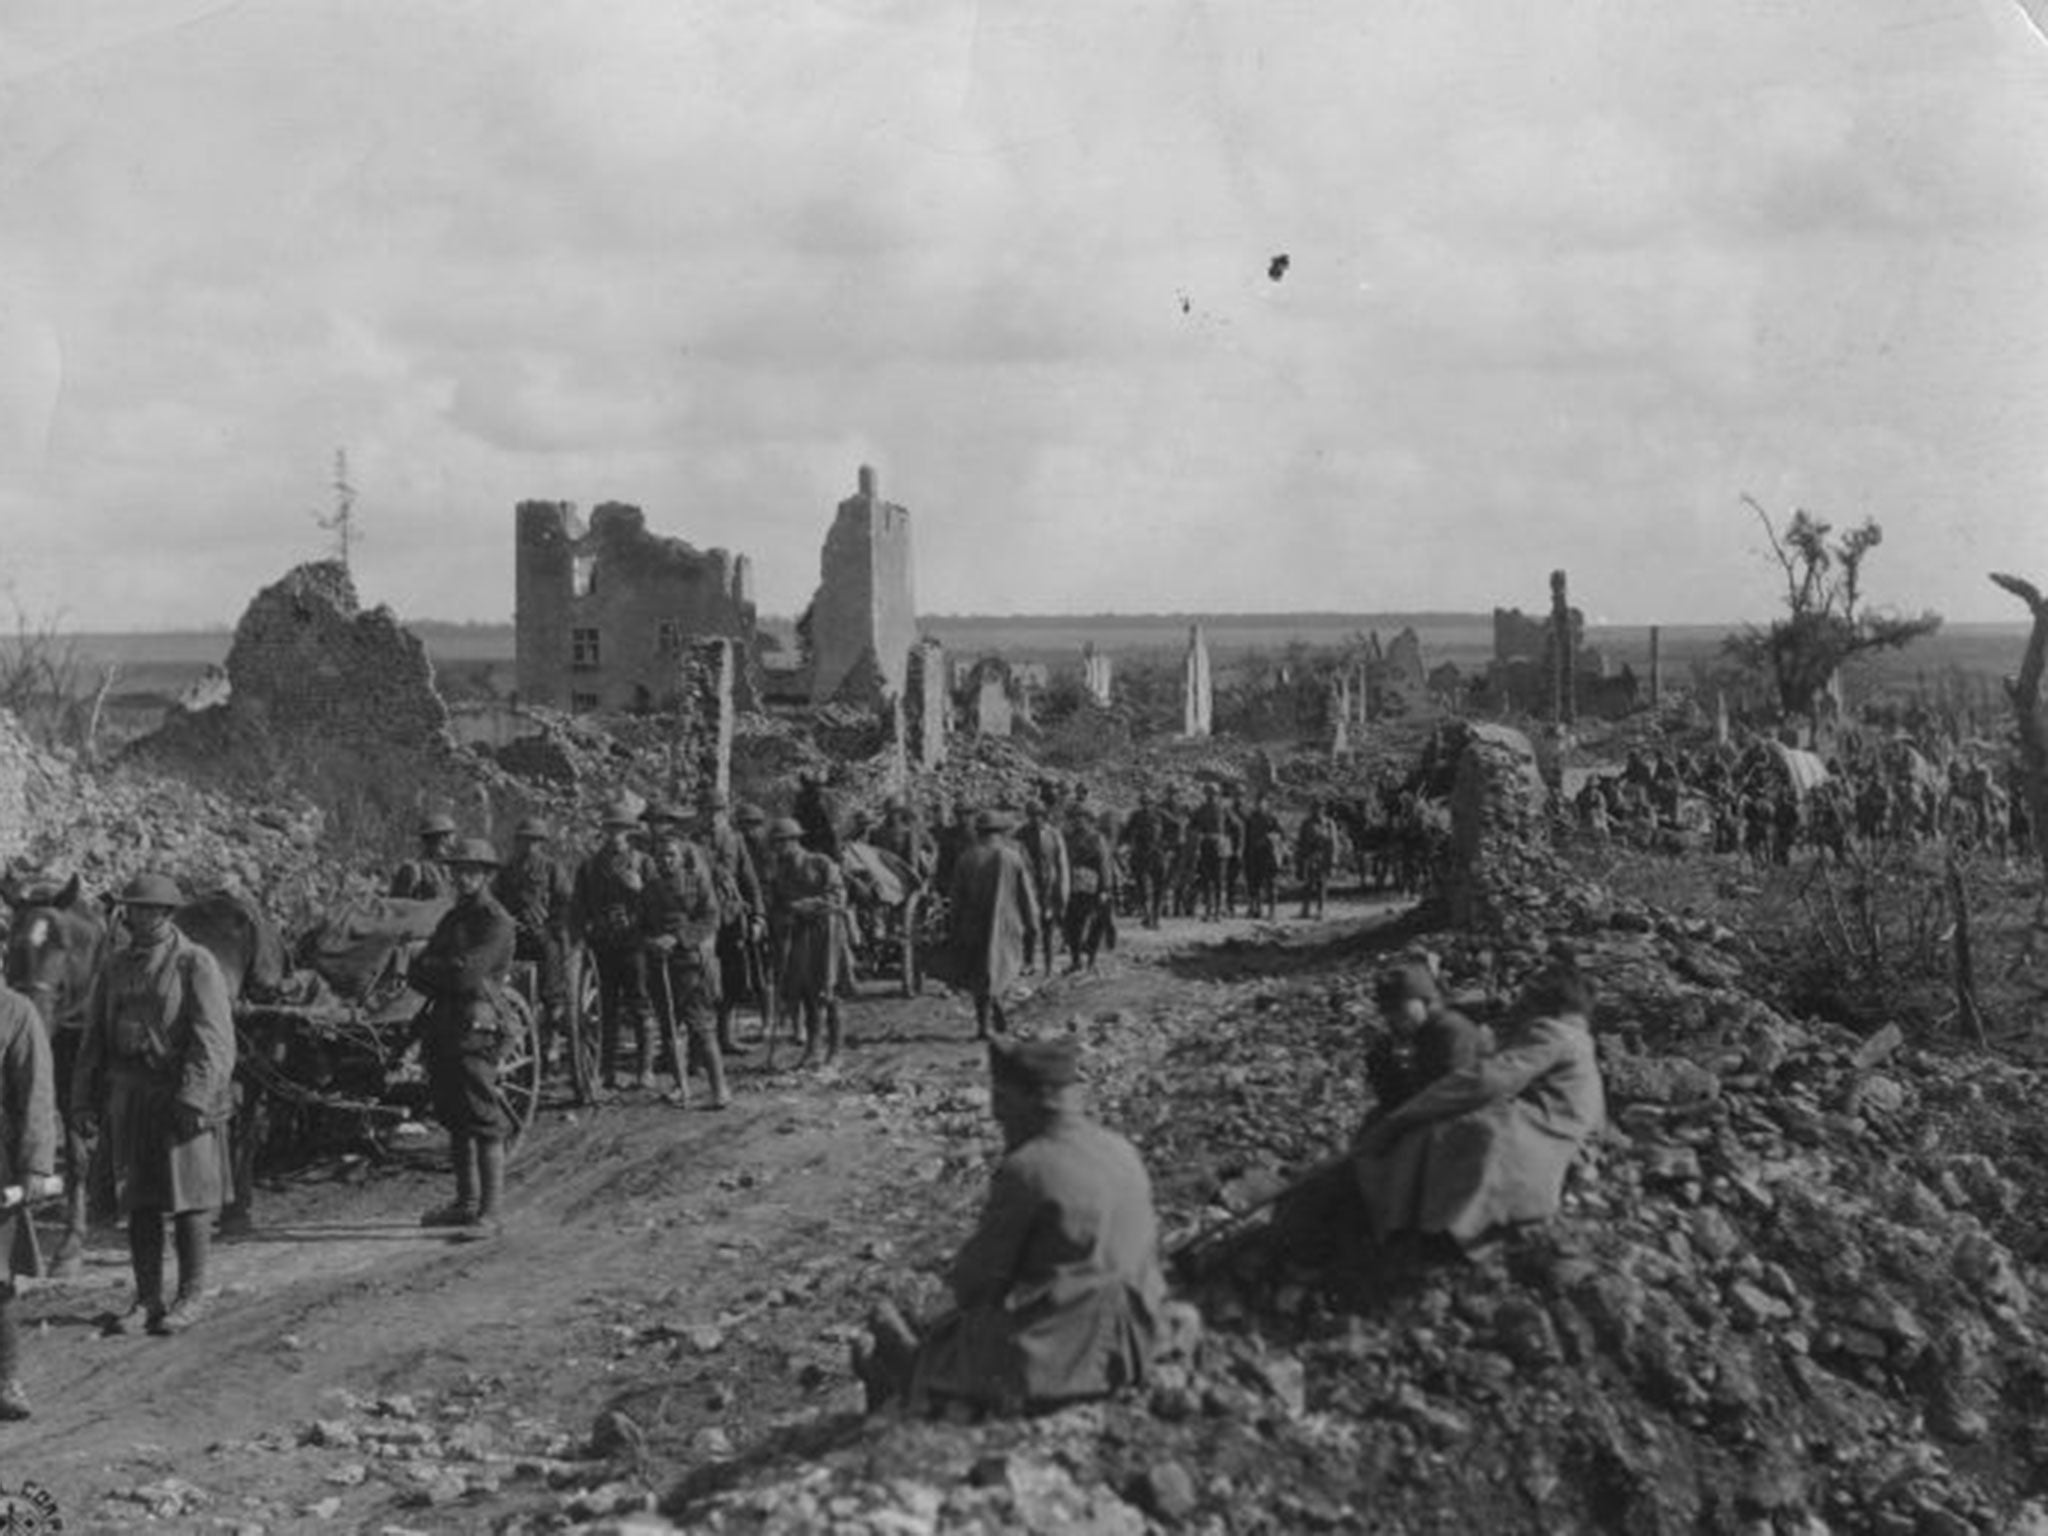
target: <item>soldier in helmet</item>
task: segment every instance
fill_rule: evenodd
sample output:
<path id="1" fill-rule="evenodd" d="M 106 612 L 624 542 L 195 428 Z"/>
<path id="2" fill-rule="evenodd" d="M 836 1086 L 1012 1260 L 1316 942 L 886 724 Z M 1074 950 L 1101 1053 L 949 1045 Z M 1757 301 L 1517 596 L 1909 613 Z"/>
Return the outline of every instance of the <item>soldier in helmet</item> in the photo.
<path id="1" fill-rule="evenodd" d="M 722 912 L 716 873 L 708 854 L 686 836 L 682 819 L 664 818 L 655 843 L 652 872 L 642 896 L 641 918 L 652 990 L 682 1059 L 674 1061 L 676 1105 L 687 1105 L 690 1058 L 701 1060 L 711 1087 L 710 1108 L 723 1109 L 731 1100 L 714 1025 L 720 986 L 716 948 Z"/>
<path id="2" fill-rule="evenodd" d="M 89 1141 L 103 1128 L 119 1207 L 126 1216 L 136 1297 L 128 1312 L 103 1319 L 108 1331 L 180 1332 L 202 1316 L 212 1224 L 228 1189 L 227 1130 L 237 1043 L 227 986 L 215 957 L 174 928 L 170 915 L 184 900 L 175 880 L 146 872 L 131 880 L 119 896 L 128 939 L 111 954 L 97 986 L 71 1087 L 74 1118 Z M 172 1217 L 180 1277 L 174 1302 L 164 1306 L 164 1217 Z"/>
<path id="3" fill-rule="evenodd" d="M 720 924 L 716 948 L 718 964 L 717 1038 L 720 1050 L 730 1056 L 748 1049 L 733 1034 L 734 1007 L 749 988 L 749 959 L 752 943 L 765 929 L 765 898 L 754 850 L 730 818 L 730 798 L 723 792 L 712 788 L 700 796 L 701 845 L 710 860 L 720 895 Z"/>
<path id="4" fill-rule="evenodd" d="M 568 1005 L 567 967 L 573 888 L 569 873 L 548 850 L 553 831 L 542 817 L 527 816 L 516 827 L 514 852 L 492 882 L 492 894 L 513 918 L 516 926 L 515 959 L 535 965 L 543 1014 L 542 1049 L 544 1071 L 550 1065 L 556 1042 L 565 1037 Z"/>
<path id="5" fill-rule="evenodd" d="M 435 1113 L 448 1131 L 456 1183 L 456 1199 L 421 1218 L 424 1226 L 452 1228 L 458 1238 L 484 1238 L 497 1234 L 504 1165 L 504 1138 L 511 1129 L 497 1095 L 497 1070 L 505 1039 L 504 993 L 516 945 L 516 924 L 488 889 L 500 865 L 496 851 L 487 839 L 473 838 L 456 844 L 448 856 L 456 891 L 454 903 L 409 969 L 408 984 L 430 999 L 422 1020 L 423 1050 Z"/>
<path id="6" fill-rule="evenodd" d="M 402 863 L 394 873 L 389 894 L 396 898 L 419 900 L 447 899 L 453 892 L 453 883 L 446 861 L 447 851 L 457 831 L 453 818 L 444 812 L 436 812 L 423 817 L 418 830 L 419 853 L 415 858 Z"/>
<path id="7" fill-rule="evenodd" d="M 635 845 L 634 836 L 643 823 L 631 799 L 622 796 L 609 804 L 604 815 L 604 843 L 577 869 L 573 900 L 574 926 L 588 945 L 598 971 L 601 998 L 600 1067 L 602 1087 L 609 1092 L 617 1089 L 621 1035 L 629 1031 L 633 1038 L 635 1077 L 641 1087 L 652 1087 L 647 979 L 640 923 L 641 901 L 650 870 L 646 855 Z"/>
<path id="8" fill-rule="evenodd" d="M 803 828 L 793 817 L 773 822 L 768 831 L 772 852 L 766 883 L 771 927 L 779 969 L 779 989 L 784 1007 L 801 1019 L 805 1045 L 799 1066 L 811 1064 L 823 1045 L 825 1063 L 831 1063 L 842 1044 L 837 982 L 842 950 L 839 932 L 847 901 L 843 874 L 836 860 L 803 846 Z"/>
<path id="9" fill-rule="evenodd" d="M 40 1016 L 29 999 L 0 982 L 0 1421 L 26 1419 L 32 1411 L 19 1379 L 20 1333 L 13 1311 L 14 1293 L 12 1263 L 16 1222 L 31 1219 L 20 1208 L 30 1200 L 61 1191 L 64 1182 L 55 1173 L 57 1141 L 54 1077 L 50 1044 Z"/>

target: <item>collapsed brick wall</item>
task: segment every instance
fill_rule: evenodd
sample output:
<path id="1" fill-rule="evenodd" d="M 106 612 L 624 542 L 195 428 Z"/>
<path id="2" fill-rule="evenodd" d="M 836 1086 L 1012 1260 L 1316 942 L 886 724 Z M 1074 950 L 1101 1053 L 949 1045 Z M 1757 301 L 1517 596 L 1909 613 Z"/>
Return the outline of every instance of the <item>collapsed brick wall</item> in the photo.
<path id="1" fill-rule="evenodd" d="M 678 668 L 673 756 L 692 794 L 710 790 L 731 794 L 736 682 L 740 671 L 737 645 L 732 640 L 713 638 L 692 643 Z"/>
<path id="2" fill-rule="evenodd" d="M 1541 903 L 1557 871 L 1548 843 L 1546 812 L 1547 794 L 1530 741 L 1520 733 L 1494 724 L 1471 725 L 1456 762 L 1450 805 L 1451 826 L 1448 864 L 1443 873 L 1443 893 L 1454 925 L 1492 933 L 1505 928 L 1516 910 Z"/>
<path id="3" fill-rule="evenodd" d="M 0 710 L 0 861 L 15 856 L 29 844 L 33 828 L 31 817 L 31 787 L 48 775 L 48 764 L 10 711 Z"/>
<path id="4" fill-rule="evenodd" d="M 736 638 L 751 650 L 757 630 L 748 562 L 721 548 L 700 550 L 683 540 L 650 532 L 642 508 L 610 501 L 593 508 L 587 529 L 569 503 L 526 501 L 516 506 L 516 678 L 520 701 L 555 709 L 673 709 L 675 669 L 690 642 L 705 637 Z"/>
<path id="5" fill-rule="evenodd" d="M 338 561 L 304 564 L 259 593 L 241 617 L 226 663 L 229 711 L 272 736 L 316 737 L 342 745 L 368 740 L 408 745 L 429 755 L 443 755 L 452 747 L 449 712 L 423 644 L 385 606 L 362 612 L 349 573 Z"/>

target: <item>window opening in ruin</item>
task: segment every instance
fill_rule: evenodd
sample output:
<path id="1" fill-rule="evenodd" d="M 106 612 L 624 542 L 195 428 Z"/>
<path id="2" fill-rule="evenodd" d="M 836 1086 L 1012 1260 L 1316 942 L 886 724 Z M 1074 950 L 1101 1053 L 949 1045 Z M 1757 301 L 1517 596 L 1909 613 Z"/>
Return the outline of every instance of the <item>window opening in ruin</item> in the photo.
<path id="1" fill-rule="evenodd" d="M 657 644 L 658 654 L 666 659 L 681 656 L 683 648 L 683 637 L 681 624 L 674 620 L 663 620 L 659 622 L 657 633 Z"/>
<path id="2" fill-rule="evenodd" d="M 599 697 L 596 693 L 580 692 L 572 692 L 570 698 L 571 710 L 577 712 L 595 712 L 599 707 Z"/>
<path id="3" fill-rule="evenodd" d="M 595 628 L 578 627 L 571 630 L 571 668 L 577 670 L 594 670 L 600 666 L 600 650 L 599 631 Z"/>
<path id="4" fill-rule="evenodd" d="M 651 691 L 643 684 L 635 684 L 632 712 L 638 715 L 646 715 L 653 712 L 654 703 Z"/>
<path id="5" fill-rule="evenodd" d="M 596 555 L 575 555 L 572 564 L 572 595 L 579 598 L 591 595 L 596 589 Z"/>

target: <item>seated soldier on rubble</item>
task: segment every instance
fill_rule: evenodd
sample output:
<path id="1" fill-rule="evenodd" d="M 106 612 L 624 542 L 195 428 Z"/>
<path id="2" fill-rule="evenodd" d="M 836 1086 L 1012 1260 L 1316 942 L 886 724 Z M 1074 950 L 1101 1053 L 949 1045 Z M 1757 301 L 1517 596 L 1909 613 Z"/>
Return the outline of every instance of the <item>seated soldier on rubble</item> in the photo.
<path id="1" fill-rule="evenodd" d="M 867 1389 L 870 1411 L 899 1398 L 918 1413 L 958 1406 L 982 1412 L 1029 1412 L 1099 1397 L 1148 1380 L 1165 1289 L 1150 1181 L 1136 1148 L 1083 1113 L 1076 1043 L 1063 1038 L 990 1042 L 993 1111 L 1007 1151 L 995 1174 L 978 1227 L 954 1260 L 948 1278 L 957 1305 L 917 1331 L 886 1303 L 869 1320 L 873 1338 L 855 1343 L 852 1366 Z"/>
<path id="2" fill-rule="evenodd" d="M 1466 1252 L 1506 1226 L 1547 1220 L 1559 1209 L 1564 1178 L 1580 1149 L 1605 1123 L 1604 1095 L 1591 1036 L 1592 988 L 1575 969 L 1559 966 L 1536 975 L 1517 1002 L 1517 1022 L 1497 1052 L 1435 1081 L 1365 1128 L 1353 1153 L 1354 1167 L 1373 1235 L 1382 1242 L 1404 1231 L 1447 1240 Z"/>
<path id="3" fill-rule="evenodd" d="M 1492 1046 L 1491 1033 L 1462 1013 L 1443 1006 L 1437 977 L 1427 962 L 1416 960 L 1394 965 L 1379 975 L 1374 995 L 1387 1030 L 1367 1051 L 1366 1074 L 1376 1100 L 1368 1125 L 1446 1074 L 1471 1068 Z"/>

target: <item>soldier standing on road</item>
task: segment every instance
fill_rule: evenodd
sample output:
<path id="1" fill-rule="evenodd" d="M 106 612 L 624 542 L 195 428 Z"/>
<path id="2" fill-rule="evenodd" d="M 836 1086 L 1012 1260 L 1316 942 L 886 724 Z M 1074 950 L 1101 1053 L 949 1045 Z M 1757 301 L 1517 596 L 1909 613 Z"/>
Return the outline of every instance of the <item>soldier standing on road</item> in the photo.
<path id="1" fill-rule="evenodd" d="M 978 842 L 962 855 L 955 869 L 951 891 L 951 944 L 957 980 L 969 990 L 974 1001 L 977 1041 L 1007 1029 L 1001 999 L 1022 973 L 1027 935 L 1039 927 L 1035 889 L 1027 862 L 1016 846 L 1002 835 L 1009 826 L 1007 815 L 984 809 L 974 820 Z"/>
<path id="2" fill-rule="evenodd" d="M 1296 834 L 1296 865 L 1302 885 L 1301 918 L 1319 918 L 1325 915 L 1328 889 L 1335 858 L 1335 831 L 1320 801 L 1314 801 Z"/>
<path id="3" fill-rule="evenodd" d="M 1224 889 L 1231 844 L 1233 840 L 1231 818 L 1221 801 L 1217 787 L 1212 783 L 1205 787 L 1202 803 L 1191 814 L 1188 831 L 1195 840 L 1195 873 L 1201 900 L 1201 920 L 1209 922 L 1219 921 L 1223 915 Z"/>
<path id="4" fill-rule="evenodd" d="M 14 1310 L 13 1275 L 27 1272 L 13 1267 L 12 1256 L 16 1249 L 16 1223 L 32 1220 L 25 1207 L 29 1201 L 60 1192 L 63 1181 L 54 1175 L 57 1143 L 54 1073 L 49 1042 L 40 1017 L 30 1000 L 0 983 L 0 1421 L 26 1419 L 32 1410 L 20 1382 L 20 1333 Z"/>
<path id="5" fill-rule="evenodd" d="M 641 940 L 639 911 L 649 869 L 646 857 L 634 844 L 633 837 L 642 822 L 628 799 L 622 797 L 611 803 L 604 816 L 605 843 L 577 870 L 573 904 L 576 928 L 589 946 L 598 971 L 601 997 L 600 1058 L 601 1085 L 608 1092 L 616 1091 L 621 1033 L 630 1028 L 634 1044 L 634 1073 L 640 1087 L 652 1087 L 645 954 Z"/>
<path id="6" fill-rule="evenodd" d="M 408 970 L 409 985 L 430 999 L 422 1020 L 423 1050 L 435 1112 L 449 1133 L 456 1184 L 455 1201 L 425 1214 L 422 1226 L 452 1228 L 461 1240 L 497 1235 L 504 1173 L 504 1138 L 511 1129 L 497 1093 L 498 1067 L 506 1032 L 504 992 L 516 946 L 516 923 L 488 890 L 499 865 L 496 851 L 486 839 L 471 839 L 456 845 L 449 857 L 456 899 Z"/>
<path id="7" fill-rule="evenodd" d="M 749 1048 L 737 1040 L 732 1029 L 736 1005 L 749 989 L 750 954 L 765 925 L 765 897 L 756 857 L 748 841 L 729 819 L 729 797 L 721 791 L 709 790 L 699 800 L 704 828 L 703 845 L 717 880 L 721 914 L 716 944 L 717 968 L 716 1036 L 720 1050 L 727 1055 L 743 1054 Z"/>
<path id="8" fill-rule="evenodd" d="M 457 831 L 454 820 L 448 814 L 436 812 L 423 818 L 418 831 L 419 852 L 415 858 L 402 863 L 394 873 L 388 893 L 395 898 L 418 900 L 440 900 L 452 896 L 453 884 L 446 861 L 447 851 Z"/>
<path id="9" fill-rule="evenodd" d="M 687 1107 L 690 1059 L 701 1059 L 710 1085 L 712 1109 L 723 1109 L 731 1102 L 715 1023 L 719 1002 L 717 947 L 722 915 L 717 875 L 710 857 L 676 827 L 664 832 L 656 842 L 653 872 L 643 893 L 641 920 L 653 989 L 676 1052 L 674 1103 Z"/>
<path id="10" fill-rule="evenodd" d="M 514 855 L 498 873 L 492 887 L 494 897 L 513 917 L 516 927 L 515 960 L 535 964 L 543 1013 L 541 1043 L 543 1072 L 550 1069 L 557 1041 L 567 1039 L 567 959 L 569 951 L 573 887 L 568 871 L 546 850 L 552 830 L 542 818 L 528 816 L 517 825 Z"/>
<path id="11" fill-rule="evenodd" d="M 1255 918 L 1277 919 L 1277 885 L 1284 835 L 1279 819 L 1269 810 L 1264 793 L 1259 793 L 1244 818 L 1242 832 L 1242 864 L 1249 914 Z"/>
<path id="12" fill-rule="evenodd" d="M 802 846 L 803 829 L 792 817 L 772 823 L 768 835 L 774 852 L 766 883 L 771 933 L 778 964 L 781 1006 L 800 1019 L 805 1043 L 798 1067 L 809 1066 L 816 1058 L 822 1040 L 826 1065 L 833 1061 L 842 1043 L 837 973 L 842 949 L 839 932 L 846 903 L 844 876 L 836 860 Z"/>
<path id="13" fill-rule="evenodd" d="M 212 955 L 180 934 L 169 919 L 184 898 L 173 879 L 146 872 L 131 880 L 120 895 L 128 939 L 112 953 L 98 985 L 70 1091 L 74 1114 L 88 1140 L 103 1126 L 118 1207 L 125 1216 L 137 1296 L 128 1312 L 103 1319 L 108 1331 L 127 1332 L 139 1325 L 156 1334 L 176 1334 L 200 1319 L 213 1220 L 227 1193 L 227 1136 L 237 1043 L 225 979 Z M 177 1295 L 168 1310 L 163 1303 L 165 1214 L 173 1220 L 179 1275 Z"/>
<path id="14" fill-rule="evenodd" d="M 1112 923 L 1120 885 L 1116 853 L 1108 832 L 1109 813 L 1105 810 L 1099 827 L 1077 801 L 1067 836 L 1069 855 L 1069 896 L 1063 916 L 1070 974 L 1086 966 L 1091 972 Z"/>
<path id="15" fill-rule="evenodd" d="M 1131 850 L 1132 873 L 1141 910 L 1142 926 L 1149 929 L 1160 927 L 1166 869 L 1165 837 L 1162 814 L 1153 804 L 1149 795 L 1141 793 L 1137 807 L 1124 826 L 1124 840 Z"/>
<path id="16" fill-rule="evenodd" d="M 1034 959 L 1048 977 L 1053 973 L 1055 941 L 1064 918 L 1071 884 L 1069 853 L 1063 833 L 1048 819 L 1045 805 L 1036 799 L 1027 803 L 1025 825 L 1016 839 L 1031 873 L 1036 904 L 1036 927 L 1026 932 L 1025 971 L 1031 970 Z"/>

